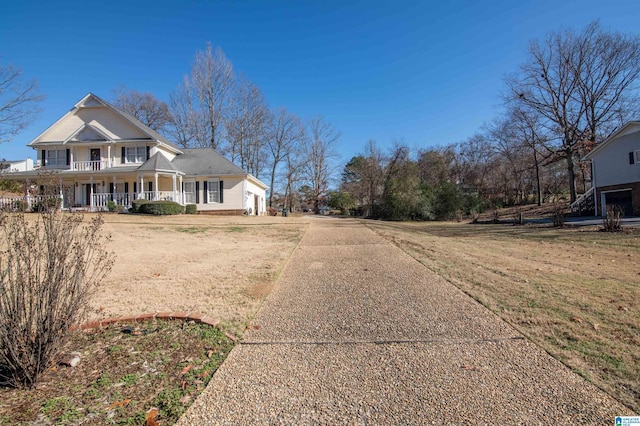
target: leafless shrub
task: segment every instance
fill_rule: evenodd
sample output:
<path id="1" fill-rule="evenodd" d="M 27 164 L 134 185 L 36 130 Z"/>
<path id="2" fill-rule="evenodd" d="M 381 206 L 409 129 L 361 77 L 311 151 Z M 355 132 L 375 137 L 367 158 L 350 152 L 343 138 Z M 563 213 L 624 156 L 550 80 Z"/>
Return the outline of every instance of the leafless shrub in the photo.
<path id="1" fill-rule="evenodd" d="M 606 215 L 603 219 L 603 225 L 602 230 L 609 232 L 619 232 L 623 230 L 622 223 L 623 211 L 617 206 L 608 206 L 606 211 Z"/>
<path id="2" fill-rule="evenodd" d="M 500 222 L 500 213 L 498 209 L 494 209 L 492 212 L 492 223 L 496 224 Z"/>
<path id="3" fill-rule="evenodd" d="M 9 214 L 3 213 L 0 217 L 3 239 L 0 257 L 0 362 L 2 369 L 0 380 L 3 384 L 20 387 L 33 387 L 41 374 L 48 366 L 65 340 L 70 326 L 82 319 L 88 311 L 90 298 L 93 292 L 109 272 L 113 263 L 113 254 L 106 251 L 105 246 L 110 237 L 101 234 L 103 219 L 99 216 L 84 224 L 82 215 L 61 213 L 58 209 L 48 209 L 28 219 L 21 213 Z"/>
<path id="4" fill-rule="evenodd" d="M 554 227 L 563 227 L 565 223 L 567 210 L 566 203 L 558 202 L 556 201 L 553 206 L 552 211 L 552 222 Z"/>
<path id="5" fill-rule="evenodd" d="M 518 208 L 514 211 L 513 215 L 514 225 L 524 225 L 525 222 L 524 217 L 524 212 L 519 208 Z"/>

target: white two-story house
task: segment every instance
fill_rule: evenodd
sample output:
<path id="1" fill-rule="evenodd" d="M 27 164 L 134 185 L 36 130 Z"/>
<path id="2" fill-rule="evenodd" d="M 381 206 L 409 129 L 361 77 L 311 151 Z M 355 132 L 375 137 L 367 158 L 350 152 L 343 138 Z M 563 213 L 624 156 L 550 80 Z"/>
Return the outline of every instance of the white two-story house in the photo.
<path id="1" fill-rule="evenodd" d="M 592 174 L 592 191 L 595 202 L 595 214 L 599 216 L 606 216 L 607 208 L 614 206 L 620 209 L 625 216 L 640 215 L 640 121 L 632 121 L 627 123 L 585 156 L 584 160 L 591 162 Z"/>
<path id="2" fill-rule="evenodd" d="M 180 148 L 130 115 L 92 94 L 88 94 L 66 114 L 27 145 L 37 150 L 37 161 L 33 170 L 4 174 L 4 178 L 32 183 L 24 187 L 37 187 L 37 183 L 45 179 L 58 181 L 64 208 L 84 208 L 92 210 L 105 210 L 109 201 L 128 208 L 132 201 L 139 198 L 150 200 L 169 200 L 184 204 L 197 204 L 197 211 L 224 214 L 262 214 L 266 212 L 265 195 L 267 187 L 263 182 L 241 169 L 211 148 Z"/>

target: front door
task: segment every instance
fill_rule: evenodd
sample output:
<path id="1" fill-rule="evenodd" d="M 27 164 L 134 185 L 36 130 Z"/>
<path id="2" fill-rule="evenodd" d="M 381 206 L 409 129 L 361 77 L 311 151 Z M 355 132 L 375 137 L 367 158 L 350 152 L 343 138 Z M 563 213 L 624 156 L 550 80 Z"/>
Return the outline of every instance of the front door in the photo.
<path id="1" fill-rule="evenodd" d="M 85 192 L 84 205 L 88 207 L 91 203 L 91 198 L 92 188 L 91 188 L 93 185 L 93 193 L 95 194 L 97 191 L 97 184 L 93 183 L 95 184 L 82 184 L 85 188 Z"/>
<path id="2" fill-rule="evenodd" d="M 95 148 L 90 150 L 90 154 L 91 168 L 93 170 L 100 170 L 101 158 L 101 152 L 99 148 Z"/>

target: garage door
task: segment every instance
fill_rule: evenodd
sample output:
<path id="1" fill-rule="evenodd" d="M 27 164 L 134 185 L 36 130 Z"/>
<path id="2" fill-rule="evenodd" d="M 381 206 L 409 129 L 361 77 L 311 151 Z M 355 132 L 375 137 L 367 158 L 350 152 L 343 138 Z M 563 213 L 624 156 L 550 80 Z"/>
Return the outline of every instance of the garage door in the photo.
<path id="1" fill-rule="evenodd" d="M 625 216 L 633 216 L 632 191 L 630 190 L 625 190 L 623 191 L 618 191 L 605 193 L 605 202 L 607 208 L 614 206 L 619 207 Z"/>

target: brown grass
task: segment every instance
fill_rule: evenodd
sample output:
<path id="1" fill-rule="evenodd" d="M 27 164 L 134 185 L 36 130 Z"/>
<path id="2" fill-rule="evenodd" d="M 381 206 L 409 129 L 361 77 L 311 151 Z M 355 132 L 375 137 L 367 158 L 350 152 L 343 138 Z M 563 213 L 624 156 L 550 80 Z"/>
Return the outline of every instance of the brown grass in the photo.
<path id="1" fill-rule="evenodd" d="M 112 271 L 92 300 L 92 319 L 166 311 L 180 311 L 198 313 L 220 319 L 224 332 L 195 324 L 156 321 L 132 324 L 130 333 L 122 333 L 123 324 L 72 333 L 64 353 L 79 351 L 81 361 L 74 369 L 52 364 L 35 390 L 0 388 L 0 424 L 84 424 L 92 421 L 96 424 L 144 424 L 145 414 L 151 407 L 158 407 L 160 424 L 172 424 L 202 390 L 217 367 L 221 364 L 233 345 L 228 336 L 241 334 L 275 284 L 280 271 L 306 230 L 309 222 L 304 218 L 188 216 L 161 217 L 105 213 L 103 230 L 113 238 L 106 248 L 116 254 L 116 262 Z M 84 221 L 89 220 L 93 215 L 85 214 Z M 29 214 L 26 218 L 35 219 L 36 215 Z"/>
<path id="2" fill-rule="evenodd" d="M 286 260 L 302 236 L 308 224 L 305 219 L 272 217 L 225 217 L 190 215 L 160 217 L 114 214 L 106 214 L 104 230 L 113 236 L 109 248 L 118 255 L 113 270 L 92 301 L 96 312 L 93 319 L 140 313 L 166 311 L 197 312 L 220 319 L 227 324 L 241 328 L 255 313 L 270 290 Z"/>
<path id="3" fill-rule="evenodd" d="M 638 350 L 640 339 L 640 235 L 639 230 L 615 234 L 599 232 L 595 229 L 558 229 L 540 226 L 476 225 L 453 223 L 400 223 L 366 222 L 370 228 L 402 248 L 409 254 L 493 311 L 551 354 L 637 412 L 640 411 L 640 354 Z"/>

